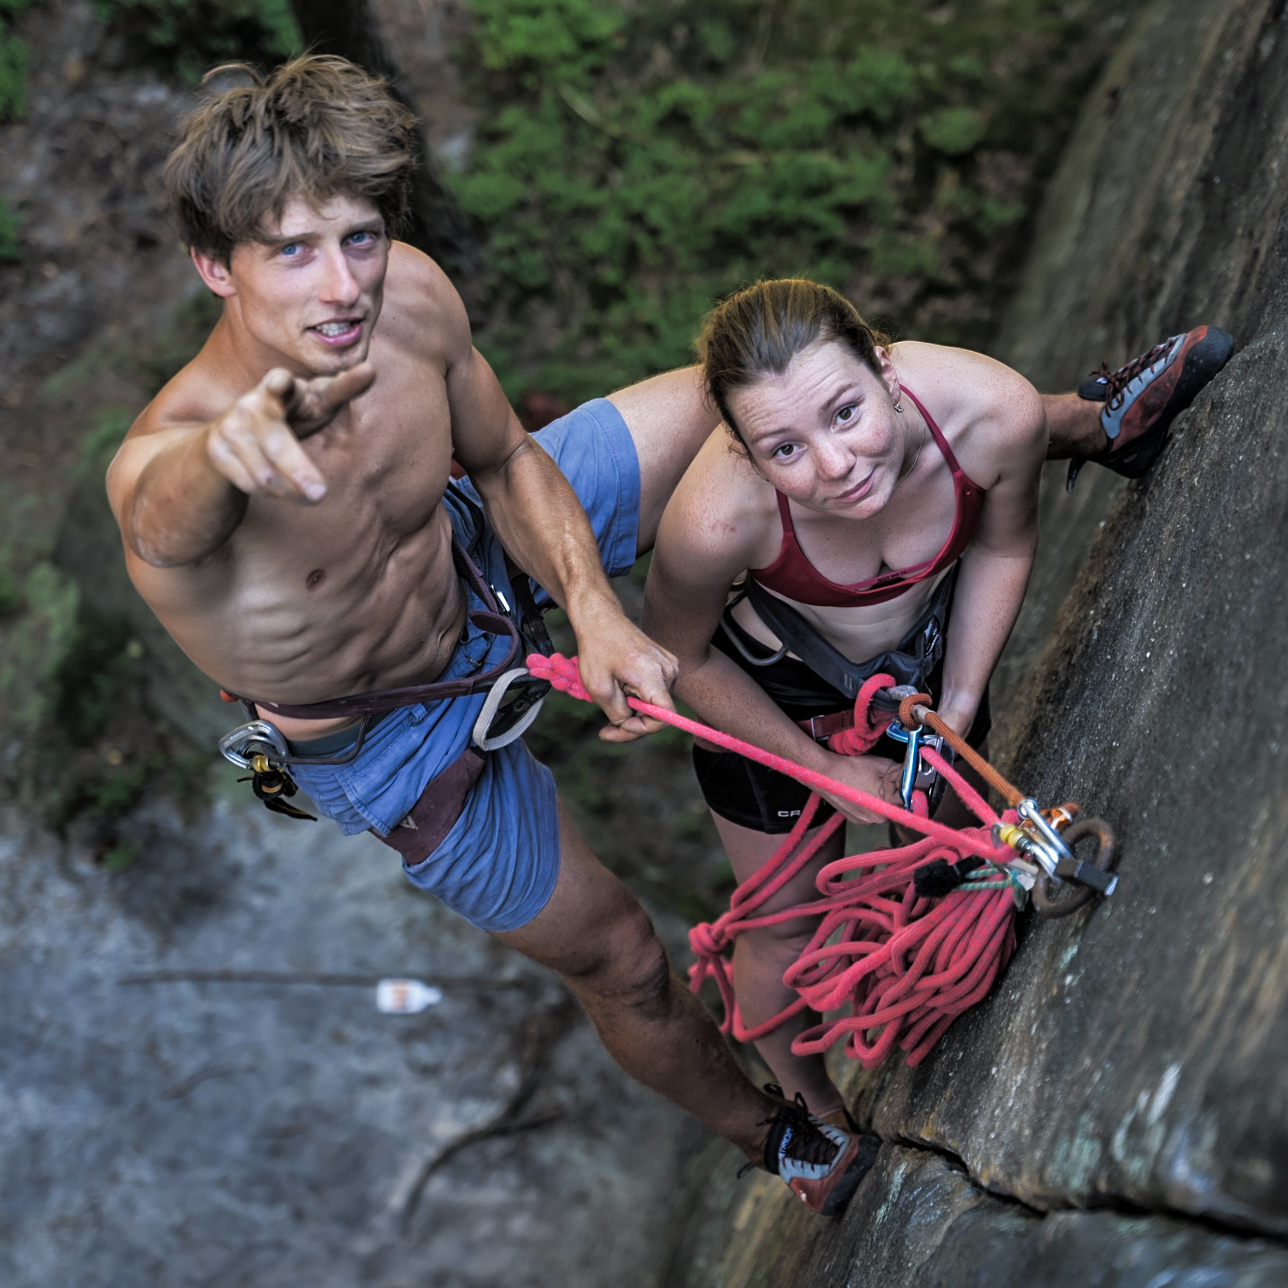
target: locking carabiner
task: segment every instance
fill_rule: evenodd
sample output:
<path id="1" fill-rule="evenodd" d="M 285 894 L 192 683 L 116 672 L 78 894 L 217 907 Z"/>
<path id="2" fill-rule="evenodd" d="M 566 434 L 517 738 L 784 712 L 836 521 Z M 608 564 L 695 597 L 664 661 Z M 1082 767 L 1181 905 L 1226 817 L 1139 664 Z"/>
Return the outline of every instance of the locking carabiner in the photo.
<path id="1" fill-rule="evenodd" d="M 938 777 L 937 771 L 922 761 L 921 754 L 924 749 L 931 748 L 943 753 L 943 739 L 938 735 L 929 734 L 921 725 L 908 730 L 896 719 L 888 727 L 886 732 L 892 739 L 907 744 L 901 775 L 899 791 L 903 807 L 911 813 L 914 791 L 920 790 L 930 793 Z"/>

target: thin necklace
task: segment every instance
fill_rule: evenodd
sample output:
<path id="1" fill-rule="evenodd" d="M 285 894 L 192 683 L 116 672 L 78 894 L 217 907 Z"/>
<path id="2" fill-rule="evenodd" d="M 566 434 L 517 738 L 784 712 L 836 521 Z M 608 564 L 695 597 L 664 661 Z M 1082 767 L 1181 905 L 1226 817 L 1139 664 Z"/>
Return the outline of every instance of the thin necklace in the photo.
<path id="1" fill-rule="evenodd" d="M 923 415 L 923 428 L 918 447 L 911 466 L 903 473 L 899 477 L 896 481 L 895 487 L 897 488 L 901 482 L 915 471 L 927 436 L 927 428 L 925 419 Z"/>

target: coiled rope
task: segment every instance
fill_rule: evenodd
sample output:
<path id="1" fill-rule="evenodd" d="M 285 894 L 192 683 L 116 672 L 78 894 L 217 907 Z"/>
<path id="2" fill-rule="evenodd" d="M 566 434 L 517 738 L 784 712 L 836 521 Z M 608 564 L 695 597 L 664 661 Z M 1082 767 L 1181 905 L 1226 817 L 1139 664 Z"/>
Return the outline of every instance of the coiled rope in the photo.
<path id="1" fill-rule="evenodd" d="M 985 997 L 1015 951 L 1014 914 L 1027 894 L 1011 864 L 1015 852 L 992 841 L 991 825 L 1019 818 L 1011 809 L 1000 818 L 960 774 L 932 747 L 921 752 L 980 821 L 980 826 L 954 830 L 929 818 L 924 794 L 917 792 L 912 812 L 659 706 L 629 697 L 631 708 L 792 777 L 813 791 L 800 819 L 774 855 L 732 894 L 729 909 L 714 922 L 694 926 L 689 939 L 697 959 L 688 974 L 695 993 L 709 977 L 718 987 L 724 1009 L 722 1030 L 745 1042 L 760 1039 L 803 1010 L 844 1013 L 805 1030 L 791 1044 L 798 1055 L 821 1053 L 843 1040 L 846 1053 L 865 1067 L 876 1067 L 898 1046 L 912 1067 L 922 1062 L 956 1017 Z M 731 950 L 739 934 L 803 917 L 820 919 L 816 931 L 783 980 L 799 997 L 783 1011 L 751 1029 L 743 1023 L 733 988 Z M 848 856 L 824 866 L 816 879 L 821 898 L 765 915 L 757 912 L 802 869 L 845 821 L 838 812 L 806 842 L 821 791 L 923 834 L 924 839 L 911 845 Z M 895 683 L 890 675 L 869 678 L 856 699 L 854 728 L 829 738 L 829 748 L 841 754 L 862 755 L 878 741 L 895 715 L 873 710 L 874 693 Z M 941 859 L 953 865 L 969 856 L 985 860 L 964 884 L 943 897 L 922 897 L 915 892 L 914 870 Z M 531 673 L 573 697 L 590 702 L 573 657 L 533 655 L 526 660 Z"/>

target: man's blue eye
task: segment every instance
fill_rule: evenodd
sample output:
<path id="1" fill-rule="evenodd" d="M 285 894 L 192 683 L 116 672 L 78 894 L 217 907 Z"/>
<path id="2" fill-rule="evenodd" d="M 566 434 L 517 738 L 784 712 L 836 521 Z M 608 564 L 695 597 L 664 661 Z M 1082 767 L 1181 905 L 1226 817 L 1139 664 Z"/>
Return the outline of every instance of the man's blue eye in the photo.
<path id="1" fill-rule="evenodd" d="M 280 252 L 283 256 L 290 257 L 302 249 L 301 244 L 295 243 L 291 243 L 282 247 Z"/>

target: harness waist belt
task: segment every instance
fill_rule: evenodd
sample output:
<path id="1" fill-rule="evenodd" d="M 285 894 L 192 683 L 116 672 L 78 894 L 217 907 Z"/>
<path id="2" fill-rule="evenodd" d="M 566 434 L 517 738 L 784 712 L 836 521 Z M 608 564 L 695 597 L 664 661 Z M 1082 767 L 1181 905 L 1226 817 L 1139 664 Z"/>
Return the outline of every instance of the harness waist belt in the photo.
<path id="1" fill-rule="evenodd" d="M 794 722 L 815 740 L 822 741 L 833 735 L 854 728 L 854 715 L 853 708 L 828 715 L 818 716 Z"/>

